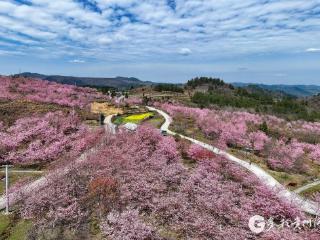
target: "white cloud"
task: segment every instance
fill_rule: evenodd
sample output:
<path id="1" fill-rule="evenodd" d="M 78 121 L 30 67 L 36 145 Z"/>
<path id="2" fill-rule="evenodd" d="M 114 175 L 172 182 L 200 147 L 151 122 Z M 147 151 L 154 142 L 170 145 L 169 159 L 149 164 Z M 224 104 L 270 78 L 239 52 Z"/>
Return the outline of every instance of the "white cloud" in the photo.
<path id="1" fill-rule="evenodd" d="M 0 56 L 4 56 L 17 55 L 24 55 L 24 53 L 19 51 L 9 50 L 11 51 L 1 50 L 0 48 Z"/>
<path id="2" fill-rule="evenodd" d="M 74 59 L 72 60 L 68 61 L 71 63 L 85 63 L 85 61 L 80 59 Z"/>
<path id="3" fill-rule="evenodd" d="M 308 52 L 320 52 L 320 48 L 309 48 L 304 51 Z"/>
<path id="4" fill-rule="evenodd" d="M 110 37 L 103 35 L 99 36 L 97 36 L 96 39 L 97 42 L 102 45 L 106 45 L 112 43 L 112 39 Z"/>
<path id="5" fill-rule="evenodd" d="M 193 52 L 188 48 L 180 48 L 179 50 L 179 54 L 186 56 L 191 54 Z"/>
<path id="6" fill-rule="evenodd" d="M 320 35 L 320 28 L 319 15 L 310 13 L 320 11 L 320 0 L 283 0 L 279 1 L 235 0 L 216 1 L 212 0 L 176 0 L 175 12 L 167 5 L 167 1 L 151 0 L 111 0 L 89 1 L 96 4 L 100 11 L 95 11 L 74 0 L 30 0 L 28 5 L 18 3 L 14 1 L 0 1 L 0 38 L 9 38 L 11 44 L 16 44 L 15 50 L 30 55 L 48 57 L 82 56 L 111 61 L 130 61 L 135 62 L 139 60 L 160 62 L 170 58 L 173 62 L 178 55 L 192 55 L 192 60 L 197 62 L 244 55 L 270 53 L 293 53 L 305 48 L 307 52 L 318 52 L 319 48 L 308 48 L 319 43 Z M 8 51 L 6 44 L 1 44 L 0 49 Z"/>

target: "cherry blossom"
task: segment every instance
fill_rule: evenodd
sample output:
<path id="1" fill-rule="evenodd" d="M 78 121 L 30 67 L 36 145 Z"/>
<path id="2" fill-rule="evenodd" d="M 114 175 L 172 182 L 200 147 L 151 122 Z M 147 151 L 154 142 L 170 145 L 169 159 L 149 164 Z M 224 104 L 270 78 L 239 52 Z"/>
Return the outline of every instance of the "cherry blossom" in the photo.
<path id="1" fill-rule="evenodd" d="M 82 108 L 88 106 L 88 104 L 96 99 L 107 99 L 104 95 L 91 88 L 75 87 L 77 86 L 67 85 L 61 84 L 38 79 L 20 78 L 0 77 L 0 99 L 14 100 L 18 99 L 22 99 L 39 102 L 48 103 L 54 103 L 60 105 L 72 107 L 80 107 Z"/>
<path id="2" fill-rule="evenodd" d="M 15 124 L 6 129 L 2 128 L 0 131 L 0 149 L 1 151 L 0 162 L 4 163 L 8 162 L 12 164 L 20 164 L 24 165 L 29 164 L 44 164 L 60 158 L 67 155 L 75 156 L 87 149 L 95 143 L 101 134 L 101 130 L 91 130 L 80 122 L 80 120 L 76 115 L 72 114 L 67 115 L 61 112 L 50 112 L 43 116 L 23 118 L 16 121 Z"/>
<path id="3" fill-rule="evenodd" d="M 84 161 L 78 164 L 70 163 L 69 170 L 62 175 L 53 175 L 48 186 L 41 189 L 30 197 L 25 197 L 21 209 L 23 216 L 36 219 L 35 232 L 42 228 L 67 227 L 74 229 L 84 228 L 91 216 L 96 216 L 100 224 L 103 235 L 107 238 L 118 239 L 167 239 L 168 235 L 162 234 L 169 233 L 182 239 L 253 239 L 257 237 L 247 227 L 249 217 L 259 214 L 267 218 L 271 217 L 277 220 L 286 219 L 293 219 L 298 216 L 305 217 L 294 205 L 279 198 L 275 189 L 270 189 L 261 184 L 259 180 L 238 166 L 220 157 L 212 155 L 207 155 L 195 164 L 191 169 L 184 166 L 174 138 L 162 136 L 158 130 L 142 125 L 135 133 L 129 132 L 123 132 L 114 136 L 108 135 L 104 144 Z M 303 238 L 315 235 L 319 237 L 319 233 L 305 230 L 296 233 L 288 229 L 288 235 Z M 283 232 L 276 229 L 271 233 L 265 233 L 259 237 L 277 238 L 283 236 Z M 201 150 L 191 146 L 192 151 L 197 153 Z"/>

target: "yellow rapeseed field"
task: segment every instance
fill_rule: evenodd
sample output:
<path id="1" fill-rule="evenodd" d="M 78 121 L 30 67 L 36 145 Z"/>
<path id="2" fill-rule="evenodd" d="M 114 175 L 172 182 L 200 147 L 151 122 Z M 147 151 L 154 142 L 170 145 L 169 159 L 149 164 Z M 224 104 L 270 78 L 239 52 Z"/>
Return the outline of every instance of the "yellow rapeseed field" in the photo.
<path id="1" fill-rule="evenodd" d="M 127 123 L 128 122 L 134 123 L 138 123 L 145 119 L 150 117 L 154 115 L 153 113 L 149 112 L 148 113 L 136 114 L 128 116 L 123 119 L 123 122 Z"/>

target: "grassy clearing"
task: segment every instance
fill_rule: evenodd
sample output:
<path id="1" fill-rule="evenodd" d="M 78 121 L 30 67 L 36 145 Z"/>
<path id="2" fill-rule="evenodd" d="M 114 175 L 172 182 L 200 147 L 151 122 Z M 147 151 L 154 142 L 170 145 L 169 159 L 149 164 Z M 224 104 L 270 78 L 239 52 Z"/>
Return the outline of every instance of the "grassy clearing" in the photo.
<path id="1" fill-rule="evenodd" d="M 311 182 L 311 178 L 305 175 L 299 174 L 291 174 L 284 172 L 280 172 L 269 170 L 268 169 L 268 173 L 273 176 L 276 180 L 286 187 L 291 190 L 295 190 L 297 188 L 305 185 Z"/>
<path id="2" fill-rule="evenodd" d="M 149 124 L 154 127 L 160 129 L 160 128 L 164 122 L 164 118 L 160 115 L 156 113 L 153 117 L 145 120 L 145 123 L 148 124 Z"/>
<path id="3" fill-rule="evenodd" d="M 212 140 L 207 138 L 203 133 L 203 132 L 198 129 L 200 128 L 196 126 L 195 121 L 195 120 L 191 118 L 187 118 L 183 116 L 179 116 L 173 119 L 175 120 L 173 121 L 171 127 L 170 125 L 170 130 L 171 130 L 179 134 L 185 135 L 186 136 L 191 137 L 200 141 L 204 142 L 208 144 L 212 144 Z"/>
<path id="4" fill-rule="evenodd" d="M 10 224 L 10 217 L 6 215 L 3 215 L 1 212 L 0 215 L 0 238 L 1 236 L 9 226 Z"/>
<path id="5" fill-rule="evenodd" d="M 319 192 L 320 194 L 320 184 L 315 186 L 314 186 L 300 193 L 301 195 L 306 197 L 310 197 L 314 194 Z"/>
<path id="6" fill-rule="evenodd" d="M 30 230 L 32 226 L 32 222 L 28 220 L 21 220 L 10 229 L 10 235 L 8 239 L 9 240 L 22 240 L 26 239 L 28 231 Z"/>
<path id="7" fill-rule="evenodd" d="M 4 215 L 4 214 L 0 212 L 0 239 L 17 240 L 22 240 L 27 239 L 27 235 L 33 224 L 30 220 L 25 220 L 17 218 L 17 216 L 13 214 L 8 215 Z"/>

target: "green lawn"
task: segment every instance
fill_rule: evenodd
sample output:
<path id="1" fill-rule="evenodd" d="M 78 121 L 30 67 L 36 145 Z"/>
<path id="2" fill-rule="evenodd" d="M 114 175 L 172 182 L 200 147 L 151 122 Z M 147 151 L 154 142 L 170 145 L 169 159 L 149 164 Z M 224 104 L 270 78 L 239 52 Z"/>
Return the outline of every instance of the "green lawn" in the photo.
<path id="1" fill-rule="evenodd" d="M 164 119 L 161 115 L 157 114 L 156 113 L 153 117 L 146 120 L 145 119 L 145 123 L 152 125 L 154 127 L 159 129 L 162 125 L 164 123 Z"/>
<path id="2" fill-rule="evenodd" d="M 28 220 L 21 220 L 11 228 L 10 232 L 10 236 L 9 236 L 8 240 L 22 240 L 26 239 L 27 234 L 30 229 L 32 226 L 32 222 Z"/>
<path id="3" fill-rule="evenodd" d="M 310 197 L 314 194 L 318 192 L 320 193 L 320 184 L 315 186 L 314 186 L 300 193 L 302 195 L 306 197 Z"/>
<path id="4" fill-rule="evenodd" d="M 10 220 L 9 216 L 5 215 L 4 216 L 1 212 L 0 215 L 0 238 L 1 236 L 8 227 L 10 224 Z"/>
<path id="5" fill-rule="evenodd" d="M 32 222 L 29 220 L 19 220 L 15 219 L 14 215 L 5 215 L 2 213 L 0 213 L 0 239 L 17 240 L 22 240 L 26 239 L 27 234 L 29 230 L 30 230 L 32 226 Z"/>

